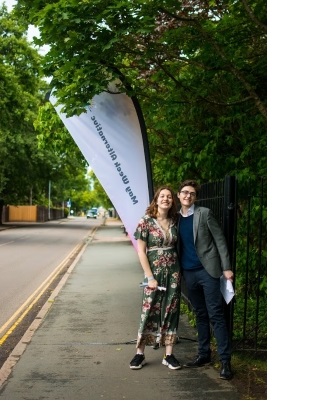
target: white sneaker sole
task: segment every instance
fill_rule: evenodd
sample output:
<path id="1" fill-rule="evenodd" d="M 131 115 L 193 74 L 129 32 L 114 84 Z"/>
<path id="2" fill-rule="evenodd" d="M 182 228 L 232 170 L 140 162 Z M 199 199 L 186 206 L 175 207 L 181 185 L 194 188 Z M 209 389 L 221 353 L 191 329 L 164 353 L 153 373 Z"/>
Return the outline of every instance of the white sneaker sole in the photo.
<path id="1" fill-rule="evenodd" d="M 163 358 L 162 363 L 163 365 L 167 366 L 172 370 L 176 370 L 181 369 L 182 366 L 175 367 L 170 364 L 164 359 Z"/>
<path id="2" fill-rule="evenodd" d="M 132 369 L 136 370 L 140 369 L 146 364 L 145 359 L 140 365 L 136 366 L 134 366 L 130 365 L 130 369 Z"/>

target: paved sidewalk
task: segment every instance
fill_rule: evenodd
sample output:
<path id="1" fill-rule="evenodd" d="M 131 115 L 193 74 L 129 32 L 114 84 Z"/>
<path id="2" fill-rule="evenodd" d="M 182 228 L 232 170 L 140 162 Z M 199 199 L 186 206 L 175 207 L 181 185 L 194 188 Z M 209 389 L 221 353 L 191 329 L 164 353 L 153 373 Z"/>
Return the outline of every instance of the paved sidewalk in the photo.
<path id="1" fill-rule="evenodd" d="M 0 371 L 0 400 L 238 400 L 238 393 L 230 382 L 219 379 L 217 370 L 210 366 L 197 369 L 183 368 L 177 371 L 171 370 L 161 364 L 164 350 L 147 347 L 145 352 L 147 364 L 140 370 L 129 370 L 129 363 L 135 353 L 135 342 L 140 313 L 141 291 L 139 284 L 143 279 L 143 273 L 136 252 L 127 236 L 122 231 L 120 221 L 107 220 L 105 225 L 100 225 L 91 240 L 83 249 L 37 317 Z M 174 350 L 176 357 L 183 363 L 192 358 L 197 352 L 197 344 L 195 332 L 188 323 L 186 316 L 182 314 L 179 326 L 179 341 Z"/>

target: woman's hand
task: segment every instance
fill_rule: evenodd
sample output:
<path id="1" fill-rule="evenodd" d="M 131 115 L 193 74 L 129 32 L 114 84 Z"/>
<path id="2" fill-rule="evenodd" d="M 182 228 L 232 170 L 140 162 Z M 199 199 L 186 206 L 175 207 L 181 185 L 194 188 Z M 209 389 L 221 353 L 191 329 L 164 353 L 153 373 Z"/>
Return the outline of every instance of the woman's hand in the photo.
<path id="1" fill-rule="evenodd" d="M 152 289 L 156 289 L 158 286 L 158 282 L 153 278 L 154 279 L 148 280 L 148 287 Z"/>

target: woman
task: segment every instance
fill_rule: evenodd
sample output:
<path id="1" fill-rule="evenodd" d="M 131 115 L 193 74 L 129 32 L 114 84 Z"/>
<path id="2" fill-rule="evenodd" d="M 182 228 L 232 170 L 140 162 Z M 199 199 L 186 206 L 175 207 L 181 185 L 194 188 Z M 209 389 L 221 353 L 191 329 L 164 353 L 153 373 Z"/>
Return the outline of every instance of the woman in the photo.
<path id="1" fill-rule="evenodd" d="M 165 353 L 162 364 L 173 370 L 181 369 L 181 365 L 173 354 L 173 347 L 177 340 L 177 329 L 180 311 L 180 269 L 176 251 L 177 233 L 176 225 L 177 217 L 176 196 L 168 186 L 162 186 L 157 190 L 151 203 L 138 224 L 135 234 L 137 241 L 139 259 L 148 283 L 143 292 L 142 308 L 136 348 L 136 354 L 130 363 L 130 369 L 141 369 L 145 362 L 144 350 L 146 345 L 155 345 L 158 339 L 160 346 L 165 346 Z M 159 286 L 166 290 L 158 289 Z"/>

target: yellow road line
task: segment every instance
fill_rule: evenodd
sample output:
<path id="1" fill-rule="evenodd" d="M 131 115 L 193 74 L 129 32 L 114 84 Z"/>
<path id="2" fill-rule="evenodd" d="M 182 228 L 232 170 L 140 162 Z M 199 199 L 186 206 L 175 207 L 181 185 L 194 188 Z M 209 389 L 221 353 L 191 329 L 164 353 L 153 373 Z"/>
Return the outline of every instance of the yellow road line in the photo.
<path id="1" fill-rule="evenodd" d="M 21 315 L 13 324 L 0 340 L 0 347 L 17 327 L 21 322 L 26 315 L 32 308 L 53 281 L 58 274 L 65 265 L 79 249 L 81 247 L 83 247 L 84 243 L 79 243 L 74 249 L 59 265 L 40 286 L 33 293 L 26 301 L 11 317 L 0 329 L 0 334 L 4 331 L 13 320 L 19 315 L 22 310 L 23 312 Z M 35 295 L 40 292 L 36 298 L 34 299 Z M 27 305 L 32 301 L 32 302 L 29 306 Z M 27 308 L 25 309 L 26 306 L 28 306 Z"/>

